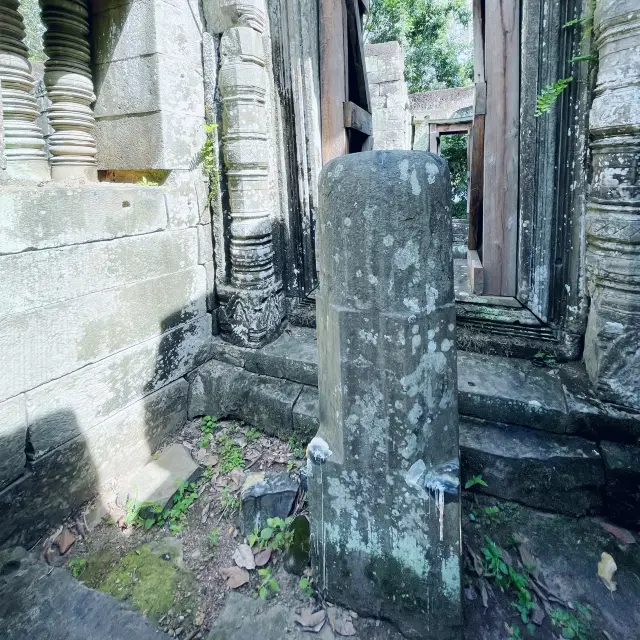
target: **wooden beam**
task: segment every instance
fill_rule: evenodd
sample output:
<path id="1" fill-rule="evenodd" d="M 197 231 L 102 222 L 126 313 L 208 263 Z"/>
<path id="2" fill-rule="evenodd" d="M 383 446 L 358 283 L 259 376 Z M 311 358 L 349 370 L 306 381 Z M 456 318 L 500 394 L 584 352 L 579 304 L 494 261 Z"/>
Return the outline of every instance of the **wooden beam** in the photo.
<path id="1" fill-rule="evenodd" d="M 474 81 L 477 83 L 483 83 L 485 80 L 485 58 L 484 35 L 484 0 L 473 0 L 473 27 L 474 49 Z M 489 0 L 490 3 L 495 0 Z"/>
<path id="2" fill-rule="evenodd" d="M 346 67 L 347 55 L 345 44 L 346 20 L 344 0 L 320 0 L 320 72 L 322 157 L 323 163 L 348 152 L 347 137 L 344 122 L 343 104 L 347 99 Z"/>
<path id="3" fill-rule="evenodd" d="M 475 83 L 474 108 L 474 115 L 486 115 L 487 101 L 487 91 L 486 82 L 480 83 Z"/>
<path id="4" fill-rule="evenodd" d="M 430 123 L 435 127 L 436 131 L 440 134 L 468 133 L 472 126 L 472 121 L 471 120 L 461 123 L 461 122 L 449 124 Z"/>
<path id="5" fill-rule="evenodd" d="M 372 114 L 352 102 L 344 102 L 344 126 L 347 128 L 354 129 L 363 133 L 370 137 L 373 133 L 372 118 Z"/>
<path id="6" fill-rule="evenodd" d="M 367 111 L 371 111 L 371 104 L 365 64 L 364 43 L 362 28 L 362 17 L 360 13 L 358 4 L 359 0 L 346 0 L 349 66 L 348 91 L 347 99 L 357 104 Z"/>
<path id="7" fill-rule="evenodd" d="M 469 291 L 471 295 L 483 295 L 483 267 L 477 251 L 468 249 L 467 256 Z"/>
<path id="8" fill-rule="evenodd" d="M 436 125 L 430 124 L 429 127 L 429 152 L 435 154 L 439 154 L 439 134 Z"/>
<path id="9" fill-rule="evenodd" d="M 474 119 L 470 137 L 470 151 L 469 168 L 470 172 L 468 206 L 469 231 L 468 250 L 476 250 L 480 248 L 483 211 L 484 169 L 484 139 L 485 115 L 476 115 Z"/>
<path id="10" fill-rule="evenodd" d="M 485 71 L 487 86 L 487 113 L 485 117 L 484 154 L 484 193 L 482 247 L 482 260 L 484 268 L 484 288 L 487 295 L 516 296 L 518 190 L 519 166 L 520 47 L 519 33 L 520 0 L 487 0 L 485 7 Z"/>

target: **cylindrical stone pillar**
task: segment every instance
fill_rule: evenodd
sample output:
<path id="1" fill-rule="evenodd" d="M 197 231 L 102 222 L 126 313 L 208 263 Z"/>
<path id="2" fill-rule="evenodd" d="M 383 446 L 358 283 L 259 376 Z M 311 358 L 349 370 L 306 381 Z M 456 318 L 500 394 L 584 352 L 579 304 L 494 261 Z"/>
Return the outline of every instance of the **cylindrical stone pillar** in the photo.
<path id="1" fill-rule="evenodd" d="M 461 639 L 459 455 L 450 177 L 444 159 L 421 151 L 377 151 L 344 156 L 330 161 L 321 172 L 318 219 L 318 249 L 320 288 L 317 300 L 320 430 L 309 446 L 309 491 L 312 525 L 313 564 L 317 586 L 327 599 L 367 615 L 379 616 L 394 622 L 407 637 L 440 640 Z"/>
<path id="2" fill-rule="evenodd" d="M 7 170 L 9 177 L 40 180 L 48 179 L 50 175 L 43 133 L 37 122 L 39 111 L 33 91 L 35 84 L 28 58 L 28 50 L 24 42 L 25 32 L 23 19 L 18 10 L 19 0 L 0 0 L 0 90 L 2 94 L 2 104 L 4 131 L 4 142 Z"/>
<path id="3" fill-rule="evenodd" d="M 586 228 L 587 244 L 587 277 L 591 304 L 585 342 L 584 359 L 588 373 L 601 398 L 620 405 L 640 409 L 640 181 L 638 177 L 640 168 L 640 3 L 636 0 L 597 0 L 594 20 L 594 35 L 599 54 L 598 80 L 589 122 L 593 164 Z"/>
<path id="4" fill-rule="evenodd" d="M 48 59 L 45 64 L 45 84 L 51 105 L 48 111 L 49 123 L 53 130 L 49 140 L 53 179 L 78 178 L 97 179 L 96 142 L 94 133 L 95 121 L 91 105 L 95 100 L 91 68 L 90 39 L 88 0 L 40 0 L 43 19 L 46 29 L 44 37 L 44 49 Z"/>

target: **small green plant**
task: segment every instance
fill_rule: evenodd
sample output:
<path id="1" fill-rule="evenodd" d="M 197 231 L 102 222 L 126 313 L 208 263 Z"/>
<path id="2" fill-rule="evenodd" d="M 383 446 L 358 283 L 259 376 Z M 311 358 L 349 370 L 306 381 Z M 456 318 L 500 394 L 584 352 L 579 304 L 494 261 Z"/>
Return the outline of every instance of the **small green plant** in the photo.
<path id="1" fill-rule="evenodd" d="M 484 514 L 487 524 L 492 525 L 502 524 L 501 510 L 499 506 L 488 506 L 483 509 Z"/>
<path id="2" fill-rule="evenodd" d="M 529 632 L 533 633 L 534 626 L 530 616 L 536 605 L 528 588 L 529 580 L 528 575 L 519 572 L 505 562 L 500 547 L 489 537 L 485 535 L 486 546 L 481 549 L 484 559 L 485 570 L 484 574 L 486 578 L 493 578 L 502 591 L 506 592 L 511 589 L 515 591 L 517 596 L 516 602 L 512 603 L 512 607 L 518 612 L 522 621 L 526 626 Z"/>
<path id="3" fill-rule="evenodd" d="M 199 447 L 204 448 L 208 448 L 210 444 L 214 431 L 216 427 L 216 418 L 209 416 L 203 416 L 201 423 L 201 430 L 202 436 L 199 442 Z"/>
<path id="4" fill-rule="evenodd" d="M 155 186 L 159 186 L 159 182 L 149 180 L 146 176 L 143 176 L 142 178 L 137 184 L 141 186 L 151 186 L 149 187 Z"/>
<path id="5" fill-rule="evenodd" d="M 465 489 L 469 489 L 474 486 L 477 485 L 488 487 L 488 485 L 481 475 L 476 475 L 478 476 L 474 476 L 465 483 Z"/>
<path id="6" fill-rule="evenodd" d="M 253 532 L 247 538 L 250 546 L 258 545 L 260 549 L 269 547 L 275 551 L 288 549 L 291 545 L 293 540 L 293 532 L 289 529 L 294 519 L 290 517 L 284 520 L 278 517 L 267 519 L 267 526 L 260 530 L 256 527 Z"/>
<path id="7" fill-rule="evenodd" d="M 203 474 L 203 477 L 206 482 L 210 481 L 213 477 L 214 474 L 213 467 L 209 465 L 205 467 L 205 470 Z"/>
<path id="8" fill-rule="evenodd" d="M 217 547 L 219 543 L 220 528 L 216 528 L 209 532 L 209 533 L 207 537 L 209 545 L 212 547 Z"/>
<path id="9" fill-rule="evenodd" d="M 551 612 L 550 617 L 553 625 L 561 629 L 562 638 L 569 640 L 586 640 L 589 632 L 591 617 L 591 612 L 590 607 L 581 605 L 578 603 L 574 603 L 576 609 L 575 613 L 561 609 L 555 609 Z"/>
<path id="10" fill-rule="evenodd" d="M 228 514 L 233 513 L 239 509 L 240 505 L 240 500 L 235 496 L 233 494 L 229 488 L 225 486 L 222 488 L 221 495 L 221 501 L 223 512 Z"/>
<path id="11" fill-rule="evenodd" d="M 543 88 L 537 98 L 535 117 L 539 117 L 549 112 L 556 102 L 559 97 L 565 90 L 573 80 L 573 76 L 569 76 L 571 77 L 559 79 L 553 83 L 548 85 Z"/>
<path id="12" fill-rule="evenodd" d="M 516 625 L 512 625 L 514 626 L 508 627 L 508 634 L 509 632 L 508 640 L 523 640 L 523 637 L 521 633 L 520 628 Z"/>
<path id="13" fill-rule="evenodd" d="M 218 171 L 214 143 L 215 135 L 218 125 L 213 123 L 205 123 L 204 127 L 206 139 L 200 153 L 200 157 L 203 165 L 203 173 L 209 180 L 209 190 L 208 203 L 210 204 L 213 199 L 217 194 L 219 177 Z"/>
<path id="14" fill-rule="evenodd" d="M 238 444 L 230 440 L 226 434 L 222 434 L 220 438 L 221 449 L 219 453 L 221 458 L 220 469 L 224 474 L 232 471 L 236 468 L 244 468 L 244 459 L 242 450 Z"/>
<path id="15" fill-rule="evenodd" d="M 68 565 L 70 569 L 73 576 L 77 578 L 85 571 L 87 564 L 86 559 L 78 557 L 74 557 L 70 560 Z"/>
<path id="16" fill-rule="evenodd" d="M 294 437 L 290 437 L 288 442 L 290 450 L 294 458 L 300 458 L 300 459 L 304 458 L 306 454 L 306 450 L 304 446 L 299 443 Z"/>
<path id="17" fill-rule="evenodd" d="M 541 351 L 535 353 L 533 357 L 533 363 L 538 366 L 542 367 L 546 367 L 553 368 L 557 363 L 555 356 L 550 353 Z"/>
<path id="18" fill-rule="evenodd" d="M 250 442 L 256 441 L 260 439 L 261 435 L 261 434 L 257 429 L 253 428 L 250 428 L 246 431 L 245 436 L 246 440 Z"/>
<path id="19" fill-rule="evenodd" d="M 281 590 L 276 579 L 271 576 L 271 569 L 267 567 L 268 568 L 258 569 L 258 573 L 260 581 L 256 591 L 253 595 L 253 599 L 261 598 L 262 600 L 266 600 L 270 593 L 276 594 Z"/>
<path id="20" fill-rule="evenodd" d="M 161 506 L 150 503 L 146 504 L 147 517 L 143 522 L 145 529 L 149 529 L 155 525 L 162 527 L 168 522 L 171 533 L 180 533 L 184 528 L 185 524 L 186 514 L 191 505 L 198 499 L 198 490 L 197 486 L 194 482 L 188 483 L 185 482 L 179 485 L 177 493 L 174 497 L 172 506 L 163 510 Z"/>
<path id="21" fill-rule="evenodd" d="M 308 577 L 303 577 L 299 579 L 298 587 L 307 597 L 311 597 L 313 594 L 313 589 L 310 581 Z"/>

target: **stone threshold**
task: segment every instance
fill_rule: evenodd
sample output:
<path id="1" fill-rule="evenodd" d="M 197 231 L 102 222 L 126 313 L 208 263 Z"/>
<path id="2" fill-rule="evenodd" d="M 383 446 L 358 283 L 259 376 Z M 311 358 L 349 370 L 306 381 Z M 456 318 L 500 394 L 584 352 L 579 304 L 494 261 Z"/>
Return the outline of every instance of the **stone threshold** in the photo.
<path id="1" fill-rule="evenodd" d="M 474 485 L 471 490 L 539 509 L 572 516 L 608 514 L 615 521 L 627 526 L 640 527 L 640 517 L 633 505 L 636 499 L 634 492 L 640 493 L 640 447 L 604 442 L 599 447 L 592 441 L 578 436 L 553 433 L 539 429 L 461 416 L 460 427 L 461 477 L 463 485 L 474 476 L 482 476 L 488 486 Z M 241 366 L 212 359 L 190 374 L 188 412 L 190 420 L 205 415 L 239 419 L 270 435 L 286 440 L 293 438 L 302 446 L 316 435 L 319 425 L 318 391 L 316 387 L 298 382 L 252 372 Z M 634 460 L 629 467 L 628 457 Z"/>
<path id="2" fill-rule="evenodd" d="M 553 368 L 542 368 L 527 360 L 484 355 L 466 351 L 458 351 L 459 412 L 463 416 L 535 429 L 557 434 L 576 435 L 597 442 L 603 440 L 640 445 L 640 414 L 598 400 L 593 393 L 582 363 L 565 363 Z M 261 349 L 255 350 L 234 346 L 215 336 L 213 344 L 213 357 L 220 361 L 239 367 L 248 372 L 317 388 L 317 346 L 315 329 L 300 327 L 290 327 L 275 341 Z M 310 391 L 305 393 L 305 399 L 309 398 Z"/>

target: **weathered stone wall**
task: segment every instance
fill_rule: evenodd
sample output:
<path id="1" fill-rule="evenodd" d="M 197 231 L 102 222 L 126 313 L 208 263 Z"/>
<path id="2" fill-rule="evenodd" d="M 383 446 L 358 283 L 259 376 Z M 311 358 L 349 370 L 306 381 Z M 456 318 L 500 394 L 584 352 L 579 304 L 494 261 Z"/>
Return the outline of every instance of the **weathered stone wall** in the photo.
<path id="1" fill-rule="evenodd" d="M 207 282 L 205 264 L 213 258 L 210 237 L 198 232 L 198 207 L 187 212 L 169 196 L 170 188 L 118 184 L 25 186 L 6 183 L 0 191 L 0 268 L 3 274 L 0 284 L 0 437 L 0 543 L 21 533 L 31 539 L 96 493 L 105 483 L 145 462 L 163 438 L 186 419 L 187 384 L 183 376 L 208 358 L 212 335 L 211 316 L 207 308 Z"/>
<path id="2" fill-rule="evenodd" d="M 163 438 L 187 420 L 187 373 L 210 358 L 215 275 L 209 201 L 200 156 L 205 138 L 201 8 L 196 0 L 180 3 L 163 0 L 147 0 L 121 3 L 99 0 L 92 5 L 93 49 L 98 166 L 113 182 L 90 182 L 85 175 L 37 183 L 29 172 L 4 178 L 0 194 L 0 347 L 2 365 L 0 376 L 0 543 L 35 541 L 44 531 L 118 478 L 146 462 Z M 144 186 L 139 179 L 153 169 L 159 186 Z M 63 133 L 79 141 L 80 128 Z"/>
<path id="3" fill-rule="evenodd" d="M 384 150 L 411 150 L 411 117 L 407 88 L 404 78 L 404 56 L 400 45 L 396 40 L 385 43 L 366 45 L 365 50 L 367 75 L 372 104 L 374 148 Z"/>
<path id="4" fill-rule="evenodd" d="M 461 87 L 449 89 L 443 89 L 409 95 L 413 132 L 413 150 L 429 150 L 429 120 L 445 120 L 466 117 L 471 118 L 473 114 L 474 94 L 474 87 Z"/>

